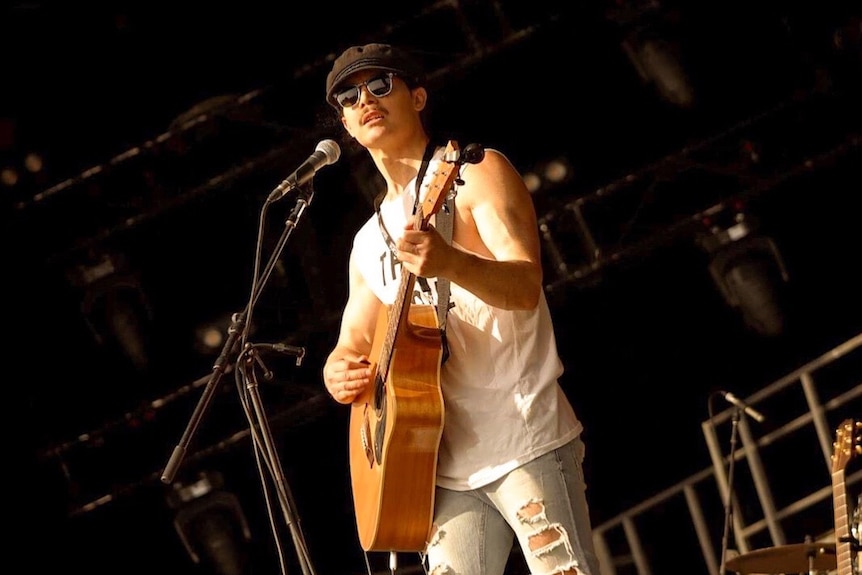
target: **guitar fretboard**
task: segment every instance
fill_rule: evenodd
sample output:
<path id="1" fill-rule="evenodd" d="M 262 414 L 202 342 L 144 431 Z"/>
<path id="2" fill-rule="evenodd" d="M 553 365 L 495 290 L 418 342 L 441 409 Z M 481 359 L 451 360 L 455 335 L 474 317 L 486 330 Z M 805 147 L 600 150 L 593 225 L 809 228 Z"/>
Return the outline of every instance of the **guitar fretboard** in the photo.
<path id="1" fill-rule="evenodd" d="M 401 325 L 406 319 L 405 315 L 408 311 L 407 296 L 412 293 L 416 278 L 414 274 L 408 272 L 402 267 L 402 274 L 395 301 L 390 309 L 390 315 L 385 338 L 381 346 L 380 359 L 379 358 L 377 385 L 381 386 L 387 380 L 395 342 Z M 379 388 L 377 392 L 383 392 Z"/>
<path id="2" fill-rule="evenodd" d="M 852 562 L 853 552 L 849 538 L 850 536 L 845 479 L 845 472 L 843 470 L 832 473 L 833 498 L 836 544 L 836 559 L 837 575 L 853 575 Z"/>

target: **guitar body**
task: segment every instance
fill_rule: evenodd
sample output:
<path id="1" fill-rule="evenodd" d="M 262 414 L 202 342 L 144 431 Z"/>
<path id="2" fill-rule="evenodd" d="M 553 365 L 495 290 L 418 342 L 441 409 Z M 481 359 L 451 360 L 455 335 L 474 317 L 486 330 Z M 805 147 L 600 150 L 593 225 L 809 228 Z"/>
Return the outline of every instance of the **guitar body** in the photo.
<path id="1" fill-rule="evenodd" d="M 407 319 L 395 338 L 388 374 L 385 381 L 378 380 L 378 365 L 372 363 L 372 384 L 366 393 L 358 397 L 351 406 L 349 431 L 350 469 L 358 536 L 365 551 L 423 551 L 427 542 L 433 516 L 437 461 L 443 425 L 443 400 L 440 385 L 440 369 L 442 357 L 442 339 L 437 322 L 436 307 L 425 305 L 412 305 L 408 312 Z M 370 358 L 378 358 L 392 309 L 384 305 L 379 316 Z"/>

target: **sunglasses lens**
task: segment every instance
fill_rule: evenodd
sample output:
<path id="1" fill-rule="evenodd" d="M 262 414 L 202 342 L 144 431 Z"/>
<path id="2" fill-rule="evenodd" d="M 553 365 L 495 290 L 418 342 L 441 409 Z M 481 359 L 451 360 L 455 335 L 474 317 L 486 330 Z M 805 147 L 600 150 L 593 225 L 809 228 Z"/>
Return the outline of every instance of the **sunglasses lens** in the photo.
<path id="1" fill-rule="evenodd" d="M 359 99 L 359 94 L 360 88 L 356 86 L 352 86 L 341 91 L 336 94 L 336 99 L 340 106 L 345 107 L 351 107 L 357 103 Z"/>
<path id="2" fill-rule="evenodd" d="M 368 80 L 367 87 L 371 94 L 377 97 L 382 97 L 387 95 L 391 92 L 392 86 L 392 79 L 389 74 Z"/>
<path id="3" fill-rule="evenodd" d="M 382 97 L 388 95 L 392 89 L 392 74 L 385 74 L 381 76 L 372 78 L 365 82 L 358 85 L 346 88 L 336 94 L 336 99 L 340 106 L 347 108 L 355 105 L 359 101 L 361 86 L 366 86 L 369 92 L 376 97 Z"/>

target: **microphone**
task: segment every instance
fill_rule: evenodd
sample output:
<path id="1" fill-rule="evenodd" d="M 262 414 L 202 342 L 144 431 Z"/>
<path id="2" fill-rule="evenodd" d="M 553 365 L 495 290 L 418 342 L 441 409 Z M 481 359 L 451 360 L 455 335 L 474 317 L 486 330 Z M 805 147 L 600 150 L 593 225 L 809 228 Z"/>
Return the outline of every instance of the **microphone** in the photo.
<path id="1" fill-rule="evenodd" d="M 731 393 L 726 391 L 719 391 L 723 398 L 733 405 L 741 409 L 748 415 L 758 422 L 762 423 L 766 418 L 759 412 Z"/>
<path id="2" fill-rule="evenodd" d="M 328 139 L 319 142 L 312 154 L 290 175 L 286 178 L 272 191 L 267 200 L 267 203 L 273 202 L 279 200 L 291 190 L 303 185 L 313 178 L 318 170 L 328 165 L 335 163 L 340 157 L 341 151 L 339 146 L 334 140 Z"/>
<path id="3" fill-rule="evenodd" d="M 272 344 L 271 349 L 277 352 L 282 353 L 293 355 L 300 357 L 300 358 L 304 356 L 306 351 L 304 347 L 293 346 L 281 343 Z"/>
<path id="4" fill-rule="evenodd" d="M 299 347 L 281 343 L 270 344 L 272 343 L 267 343 L 265 344 L 257 344 L 256 347 L 287 355 L 292 355 L 296 357 L 296 366 L 300 366 L 306 354 L 306 349 L 303 347 Z"/>

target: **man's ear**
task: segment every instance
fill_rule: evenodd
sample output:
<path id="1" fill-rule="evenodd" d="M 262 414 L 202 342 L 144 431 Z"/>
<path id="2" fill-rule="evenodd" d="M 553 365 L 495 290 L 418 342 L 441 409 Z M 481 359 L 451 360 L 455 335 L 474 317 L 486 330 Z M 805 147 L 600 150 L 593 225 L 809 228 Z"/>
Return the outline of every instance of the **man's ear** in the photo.
<path id="1" fill-rule="evenodd" d="M 417 111 L 421 111 L 426 107 L 428 94 L 425 88 L 420 86 L 413 90 L 413 99 L 414 107 Z"/>

